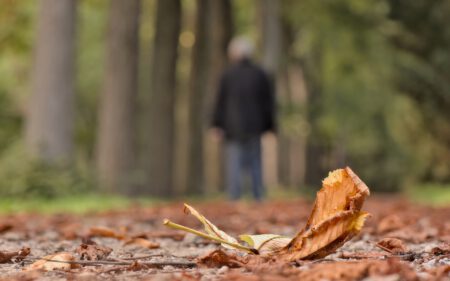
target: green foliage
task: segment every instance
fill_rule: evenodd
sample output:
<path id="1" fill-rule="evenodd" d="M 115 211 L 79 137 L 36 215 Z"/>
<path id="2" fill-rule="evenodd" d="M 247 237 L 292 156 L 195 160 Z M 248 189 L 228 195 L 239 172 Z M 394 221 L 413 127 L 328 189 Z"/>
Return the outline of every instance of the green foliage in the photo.
<path id="1" fill-rule="evenodd" d="M 0 197 L 5 198 L 17 197 L 18 198 L 51 198 L 76 194 L 84 194 L 94 191 L 94 182 L 88 168 L 80 165 L 71 167 L 67 167 L 59 165 L 50 165 L 37 162 L 27 156 L 20 141 L 9 147 L 2 155 L 0 159 Z"/>
<path id="2" fill-rule="evenodd" d="M 450 31 L 449 24 L 450 2 L 445 0 L 301 0 L 283 0 L 283 27 L 290 43 L 286 51 L 286 63 L 299 63 L 304 73 L 309 94 L 306 105 L 280 100 L 280 128 L 289 138 L 306 137 L 325 151 L 321 161 L 324 172 L 347 163 L 374 189 L 391 190 L 421 182 L 448 182 L 450 178 L 450 124 Z M 32 49 L 36 25 L 37 1 L 4 1 L 0 10 L 0 196 L 37 196 L 50 197 L 88 192 L 94 188 L 93 176 L 89 172 L 94 155 L 98 101 L 103 76 L 104 46 L 107 19 L 108 1 L 98 0 L 82 0 L 77 2 L 77 37 L 76 130 L 77 164 L 71 167 L 53 167 L 41 164 L 27 158 L 22 148 L 21 141 L 28 96 L 31 90 Z M 253 0 L 233 1 L 235 34 L 247 34 L 258 41 L 258 10 Z M 145 0 L 141 33 L 141 83 L 146 92 L 154 18 L 154 2 Z M 184 55 L 179 59 L 180 85 L 188 85 L 189 55 Z M 193 20 L 194 2 L 184 1 L 184 30 L 189 31 Z"/>
<path id="3" fill-rule="evenodd" d="M 408 198 L 416 202 L 423 204 L 438 206 L 446 206 L 446 207 L 450 206 L 450 185 L 437 184 L 433 183 L 429 183 L 427 184 L 417 185 L 411 188 L 408 188 L 407 191 Z"/>
<path id="4" fill-rule="evenodd" d="M 0 154 L 11 144 L 20 137 L 23 112 L 25 108 L 24 103 L 25 94 L 28 90 L 29 70 L 31 65 L 30 61 L 31 55 L 31 44 L 33 36 L 33 28 L 35 8 L 32 1 L 4 1 L 0 10 Z"/>
<path id="5" fill-rule="evenodd" d="M 64 212 L 80 214 L 84 214 L 92 212 L 98 212 L 110 210 L 118 210 L 140 205 L 144 206 L 151 205 L 161 202 L 153 199 L 129 199 L 119 196 L 92 194 L 81 194 L 79 195 L 63 196 L 49 199 L 40 197 L 34 198 L 0 198 L 0 213 L 30 212 L 49 213 L 57 213 Z"/>
<path id="6" fill-rule="evenodd" d="M 444 1 L 435 1 L 429 6 L 425 0 L 414 6 L 410 1 L 365 1 L 353 0 L 321 1 L 285 1 L 284 13 L 292 27 L 294 39 L 290 51 L 290 56 L 302 62 L 306 74 L 309 93 L 308 112 L 303 114 L 309 122 L 310 133 L 309 141 L 318 145 L 326 151 L 322 159 L 324 171 L 346 164 L 352 166 L 375 190 L 395 190 L 418 180 L 435 180 L 450 172 L 448 164 L 445 169 L 441 163 L 448 162 L 448 146 L 431 137 L 432 127 L 436 126 L 440 137 L 445 135 L 448 119 L 437 117 L 434 111 L 439 107 L 428 102 L 414 105 L 410 96 L 401 96 L 404 89 L 397 87 L 400 82 L 420 91 L 416 93 L 425 100 L 430 89 L 440 87 L 440 95 L 448 95 L 449 87 L 438 81 L 448 70 L 448 65 L 442 65 L 444 52 L 440 51 L 449 30 L 443 21 L 449 19 L 441 16 L 438 6 L 446 10 Z M 434 54 L 434 59 L 421 60 L 408 49 L 397 46 L 393 38 L 418 40 L 432 36 L 436 40 L 419 42 L 425 49 Z M 418 76 L 429 80 L 432 87 L 416 85 Z M 431 69 L 441 69 L 442 74 L 436 75 Z M 423 21 L 424 26 L 416 31 L 418 24 Z M 436 25 L 436 20 L 442 28 L 430 28 Z M 415 33 L 421 37 L 407 37 Z M 434 67 L 427 61 L 436 62 Z M 436 155 L 441 155 L 440 160 L 436 159 Z M 412 9 L 412 14 L 404 11 Z M 421 75 L 411 75 L 410 71 Z M 450 112 L 447 105 L 446 112 Z"/>

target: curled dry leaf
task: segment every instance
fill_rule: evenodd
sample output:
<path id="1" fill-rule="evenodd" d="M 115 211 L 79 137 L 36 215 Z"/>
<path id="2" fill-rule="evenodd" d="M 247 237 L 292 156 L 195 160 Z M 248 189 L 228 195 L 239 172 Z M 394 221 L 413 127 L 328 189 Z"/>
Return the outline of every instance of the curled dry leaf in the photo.
<path id="1" fill-rule="evenodd" d="M 272 253 L 284 247 L 289 244 L 292 238 L 284 236 L 273 234 L 263 234 L 259 235 L 240 235 L 239 238 L 248 244 L 253 248 L 257 250 L 259 254 L 263 254 Z"/>
<path id="2" fill-rule="evenodd" d="M 322 188 L 317 194 L 313 210 L 304 229 L 299 232 L 289 244 L 278 253 L 288 260 L 293 261 L 300 259 L 310 259 L 323 257 L 333 252 L 360 231 L 368 214 L 364 212 L 360 211 L 365 199 L 370 193 L 368 188 L 351 169 L 348 167 L 330 172 L 329 176 L 324 179 Z"/>
<path id="3" fill-rule="evenodd" d="M 185 210 L 184 208 L 185 213 L 194 215 L 204 226 L 205 231 L 210 235 L 221 239 L 233 244 L 238 244 L 238 241 L 233 237 L 229 235 L 223 231 L 213 224 L 196 210 L 188 204 L 184 204 Z M 233 249 L 234 247 L 227 244 L 222 243 L 222 246 L 229 249 Z"/>
<path id="4" fill-rule="evenodd" d="M 30 254 L 30 248 L 27 248 L 25 247 L 18 251 L 8 252 L 6 252 L 0 251 L 0 263 L 4 263 L 11 262 L 14 257 L 17 260 L 21 260 Z"/>
<path id="5" fill-rule="evenodd" d="M 408 249 L 405 245 L 402 240 L 395 238 L 384 238 L 376 244 L 378 247 L 392 254 L 399 254 L 403 253 L 408 252 Z"/>
<path id="6" fill-rule="evenodd" d="M 46 256 L 30 265 L 25 270 L 42 270 L 46 271 L 57 270 L 70 270 L 79 266 L 71 262 L 76 261 L 73 255 L 69 253 L 65 252 L 60 252 L 62 253 L 58 253 Z"/>
<path id="7" fill-rule="evenodd" d="M 136 237 L 138 238 L 134 238 L 127 240 L 124 244 L 124 245 L 128 245 L 132 244 L 140 246 L 144 248 L 152 249 L 156 249 L 160 247 L 160 246 L 158 243 L 152 242 L 144 238 L 142 238 Z"/>
<path id="8" fill-rule="evenodd" d="M 218 267 L 227 266 L 230 268 L 235 268 L 242 267 L 244 264 L 242 260 L 238 257 L 234 255 L 229 254 L 220 249 L 217 249 L 199 258 L 198 259 L 198 263 L 207 267 Z"/>
<path id="9" fill-rule="evenodd" d="M 274 234 L 252 235 L 242 235 L 240 239 L 248 243 L 251 248 L 239 244 L 236 239 L 219 229 L 191 206 L 185 204 L 185 209 L 199 219 L 204 226 L 207 234 L 165 220 L 164 224 L 170 227 L 190 232 L 205 238 L 221 242 L 223 246 L 245 251 L 249 253 L 271 255 L 276 255 L 284 260 L 293 261 L 301 259 L 311 259 L 324 257 L 333 252 L 361 230 L 369 213 L 360 211 L 365 199 L 370 193 L 368 188 L 351 169 L 348 167 L 330 172 L 329 176 L 323 180 L 323 186 L 317 195 L 313 210 L 306 225 L 293 239 Z"/>
<path id="10" fill-rule="evenodd" d="M 98 245 L 95 243 L 87 244 L 83 243 L 76 249 L 76 253 L 80 254 L 80 259 L 83 260 L 91 260 L 95 261 L 98 260 L 102 260 L 109 256 L 109 255 L 112 251 L 112 249 L 108 247 L 104 246 Z"/>

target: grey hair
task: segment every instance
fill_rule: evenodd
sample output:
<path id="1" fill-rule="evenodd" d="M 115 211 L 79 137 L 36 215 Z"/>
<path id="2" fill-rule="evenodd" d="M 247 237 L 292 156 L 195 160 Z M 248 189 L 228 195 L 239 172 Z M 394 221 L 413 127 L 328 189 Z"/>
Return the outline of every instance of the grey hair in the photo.
<path id="1" fill-rule="evenodd" d="M 228 47 L 228 55 L 231 60 L 239 60 L 252 57 L 254 51 L 254 47 L 252 42 L 248 38 L 243 36 L 239 36 L 232 39 Z"/>

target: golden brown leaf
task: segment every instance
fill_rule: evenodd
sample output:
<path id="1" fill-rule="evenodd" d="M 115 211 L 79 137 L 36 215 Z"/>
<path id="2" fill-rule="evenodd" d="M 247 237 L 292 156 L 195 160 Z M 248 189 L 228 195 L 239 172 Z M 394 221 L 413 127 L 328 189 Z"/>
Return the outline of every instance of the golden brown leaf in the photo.
<path id="1" fill-rule="evenodd" d="M 287 260 L 292 261 L 300 259 L 310 259 L 323 257 L 333 252 L 360 231 L 368 214 L 360 211 L 365 198 L 370 194 L 368 188 L 351 169 L 348 167 L 330 172 L 329 176 L 323 181 L 323 187 L 317 194 L 316 200 L 312 212 L 304 229 L 298 233 L 292 241 L 280 252 Z"/>
<path id="2" fill-rule="evenodd" d="M 71 264 L 75 259 L 73 255 L 69 253 L 65 252 L 60 252 L 62 253 L 58 253 L 46 256 L 30 265 L 25 270 L 42 270 L 46 271 L 57 270 L 69 270 L 78 266 L 74 264 Z"/>
<path id="3" fill-rule="evenodd" d="M 249 253 L 268 255 L 276 255 L 288 261 L 303 259 L 321 258 L 333 252 L 360 231 L 369 213 L 360 211 L 365 199 L 370 193 L 368 188 L 351 169 L 349 167 L 330 172 L 328 177 L 324 179 L 322 188 L 318 193 L 312 212 L 304 229 L 297 234 L 293 239 L 274 234 L 250 235 L 240 235 L 241 239 L 251 246 L 250 248 L 238 243 L 236 239 L 218 228 L 191 206 L 185 204 L 185 211 L 192 214 L 200 220 L 205 228 L 205 233 L 174 223 L 166 219 L 163 223 L 170 227 L 189 232 L 199 236 L 219 242 L 225 247 L 245 251 Z"/>
<path id="4" fill-rule="evenodd" d="M 213 224 L 196 210 L 188 204 L 184 204 L 185 207 L 184 211 L 189 214 L 189 213 L 195 216 L 204 226 L 205 231 L 210 235 L 221 239 L 234 244 L 238 244 L 238 241 L 233 237 L 229 235 L 223 231 Z M 222 246 L 229 249 L 233 249 L 233 247 L 229 245 L 222 243 Z"/>

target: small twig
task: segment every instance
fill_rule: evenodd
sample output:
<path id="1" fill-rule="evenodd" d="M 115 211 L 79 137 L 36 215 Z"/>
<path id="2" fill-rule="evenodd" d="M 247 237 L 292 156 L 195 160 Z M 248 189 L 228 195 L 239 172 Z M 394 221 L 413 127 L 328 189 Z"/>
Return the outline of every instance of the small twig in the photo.
<path id="1" fill-rule="evenodd" d="M 60 263 L 73 264 L 89 266 L 106 265 L 120 265 L 129 266 L 133 264 L 133 262 L 119 261 L 108 261 L 104 260 L 94 261 L 84 261 L 80 260 L 74 261 L 66 261 L 56 260 L 41 258 L 28 258 L 23 260 L 31 262 L 37 260 L 44 260 L 50 262 Z M 140 262 L 138 263 L 145 266 L 154 267 L 168 266 L 183 267 L 195 267 L 197 264 L 193 262 L 160 261 L 161 262 Z"/>
<path id="2" fill-rule="evenodd" d="M 151 258 L 156 257 L 161 257 L 165 255 L 162 254 L 155 254 L 151 255 L 141 256 L 135 257 L 121 258 L 117 260 L 135 260 Z"/>

